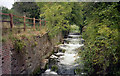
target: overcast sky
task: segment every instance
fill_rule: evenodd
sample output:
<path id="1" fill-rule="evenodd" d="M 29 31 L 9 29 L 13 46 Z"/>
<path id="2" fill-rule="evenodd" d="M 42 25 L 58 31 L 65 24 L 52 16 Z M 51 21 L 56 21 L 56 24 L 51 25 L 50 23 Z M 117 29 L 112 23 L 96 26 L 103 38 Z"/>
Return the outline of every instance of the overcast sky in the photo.
<path id="1" fill-rule="evenodd" d="M 12 8 L 12 4 L 14 4 L 14 0 L 0 0 L 0 7 L 3 6 L 9 8 L 7 9 L 11 9 Z"/>

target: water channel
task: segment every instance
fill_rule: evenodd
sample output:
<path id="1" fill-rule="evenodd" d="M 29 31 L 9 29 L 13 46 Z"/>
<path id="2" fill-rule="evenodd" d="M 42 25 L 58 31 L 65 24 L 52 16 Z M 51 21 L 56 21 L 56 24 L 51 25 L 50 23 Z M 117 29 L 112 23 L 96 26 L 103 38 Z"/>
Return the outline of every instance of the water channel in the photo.
<path id="1" fill-rule="evenodd" d="M 80 33 L 69 33 L 68 37 L 66 38 L 64 38 L 64 42 L 65 43 L 61 44 L 58 45 L 59 49 L 57 53 L 54 53 L 54 54 L 50 56 L 49 62 L 47 67 L 49 68 L 41 75 L 44 76 L 84 76 L 85 73 L 82 71 L 79 72 L 79 75 L 76 71 L 76 69 L 82 69 L 84 68 L 84 64 L 82 64 L 82 59 L 81 61 L 79 54 L 78 56 L 78 52 L 83 45 L 84 47 L 83 41 L 84 43 L 84 40 L 81 35 L 78 34 Z"/>

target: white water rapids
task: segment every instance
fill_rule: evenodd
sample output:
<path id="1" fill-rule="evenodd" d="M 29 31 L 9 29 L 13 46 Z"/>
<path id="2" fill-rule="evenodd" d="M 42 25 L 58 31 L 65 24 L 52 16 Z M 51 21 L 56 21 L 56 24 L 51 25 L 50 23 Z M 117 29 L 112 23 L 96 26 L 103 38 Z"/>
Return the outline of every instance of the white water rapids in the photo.
<path id="1" fill-rule="evenodd" d="M 80 48 L 80 47 L 85 45 L 83 43 L 84 39 L 82 39 L 81 35 L 76 34 L 74 33 L 70 33 L 68 36 L 68 38 L 64 39 L 64 43 L 59 45 L 58 46 L 60 50 L 65 50 L 64 54 L 62 51 L 59 51 L 53 55 L 52 54 L 50 58 L 53 59 L 54 59 L 53 61 L 49 62 L 49 66 L 50 65 L 52 66 L 53 64 L 57 66 L 58 68 L 58 70 L 56 72 L 51 70 L 51 68 L 48 68 L 43 75 L 44 76 L 62 76 L 66 75 L 68 76 L 75 75 L 75 70 L 78 66 L 82 66 L 83 68 L 83 65 L 81 65 L 75 61 L 79 58 L 80 58 L 78 55 L 78 50 L 79 52 L 78 48 Z M 54 60 L 56 61 L 54 62 L 53 62 Z"/>

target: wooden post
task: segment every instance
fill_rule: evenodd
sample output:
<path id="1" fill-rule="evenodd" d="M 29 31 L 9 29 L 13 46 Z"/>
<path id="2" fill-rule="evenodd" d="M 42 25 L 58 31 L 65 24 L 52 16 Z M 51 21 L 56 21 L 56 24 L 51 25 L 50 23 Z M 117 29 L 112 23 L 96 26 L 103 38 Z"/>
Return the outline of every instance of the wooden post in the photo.
<path id="1" fill-rule="evenodd" d="M 41 19 L 39 22 L 41 28 Z"/>
<path id="2" fill-rule="evenodd" d="M 33 29 L 35 29 L 35 18 L 33 18 Z"/>
<path id="3" fill-rule="evenodd" d="M 13 28 L 13 15 L 11 14 L 9 14 L 10 18 L 10 27 Z"/>
<path id="4" fill-rule="evenodd" d="M 26 29 L 26 22 L 25 24 L 26 20 L 26 17 L 24 15 L 24 32 Z"/>

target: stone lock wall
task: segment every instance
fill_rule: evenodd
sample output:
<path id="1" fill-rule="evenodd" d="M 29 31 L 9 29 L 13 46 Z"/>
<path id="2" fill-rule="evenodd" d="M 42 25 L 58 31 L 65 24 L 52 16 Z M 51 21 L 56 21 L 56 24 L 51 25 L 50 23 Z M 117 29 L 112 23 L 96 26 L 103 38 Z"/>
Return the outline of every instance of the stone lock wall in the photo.
<path id="1" fill-rule="evenodd" d="M 11 48 L 12 48 L 14 47 L 10 44 L 12 43 L 5 43 L 7 44 L 2 44 L 6 46 L 2 46 L 2 74 L 11 74 L 11 50 L 10 52 Z"/>
<path id="2" fill-rule="evenodd" d="M 60 32 L 59 34 L 55 36 L 55 37 L 51 39 L 49 38 L 48 34 L 43 35 L 42 37 L 38 36 L 34 36 L 33 38 L 35 38 L 29 41 L 27 38 L 24 38 L 23 40 L 26 44 L 23 50 L 21 51 L 23 52 L 19 52 L 15 50 L 12 42 L 11 41 L 4 43 L 3 42 L 2 49 L 2 74 L 30 74 L 35 71 L 35 69 L 39 67 L 40 69 L 42 66 L 42 61 L 50 55 L 54 49 L 54 46 L 61 41 L 62 41 L 62 35 Z"/>

